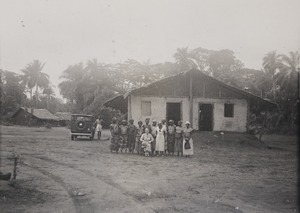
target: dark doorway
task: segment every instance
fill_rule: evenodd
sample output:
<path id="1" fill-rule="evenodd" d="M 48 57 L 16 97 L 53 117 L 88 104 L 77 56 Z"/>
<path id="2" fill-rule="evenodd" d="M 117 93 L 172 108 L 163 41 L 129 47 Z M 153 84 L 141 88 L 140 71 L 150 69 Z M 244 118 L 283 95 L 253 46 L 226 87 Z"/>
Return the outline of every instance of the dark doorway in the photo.
<path id="1" fill-rule="evenodd" d="M 202 131 L 212 131 L 213 129 L 213 105 L 211 104 L 199 104 L 199 130 Z"/>
<path id="2" fill-rule="evenodd" d="M 181 103 L 167 103 L 167 107 L 166 116 L 167 121 L 172 120 L 174 120 L 174 124 L 177 125 L 179 120 L 181 120 Z"/>

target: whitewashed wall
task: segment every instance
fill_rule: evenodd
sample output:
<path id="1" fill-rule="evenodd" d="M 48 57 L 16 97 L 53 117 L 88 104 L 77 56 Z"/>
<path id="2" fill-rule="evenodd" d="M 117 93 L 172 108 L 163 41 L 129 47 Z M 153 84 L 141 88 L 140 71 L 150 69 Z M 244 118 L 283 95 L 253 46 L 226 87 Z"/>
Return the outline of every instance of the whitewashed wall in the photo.
<path id="1" fill-rule="evenodd" d="M 128 114 L 129 120 L 130 118 L 134 119 L 134 122 L 137 126 L 137 122 L 140 120 L 144 122 L 146 117 L 150 117 L 150 121 L 155 120 L 159 121 L 164 118 L 166 118 L 166 104 L 169 102 L 177 103 L 181 103 L 181 112 L 182 120 L 186 122 L 189 118 L 189 99 L 185 97 L 179 98 L 162 97 L 140 96 L 134 96 L 130 95 L 132 96 L 127 100 L 131 101 L 131 107 L 128 108 L 129 109 L 131 108 L 131 113 Z M 151 116 L 142 116 L 141 111 L 141 102 L 143 101 L 151 101 Z"/>
<path id="2" fill-rule="evenodd" d="M 198 113 L 199 107 L 199 103 L 208 103 L 213 104 L 213 130 L 216 131 L 229 131 L 244 132 L 246 131 L 247 117 L 247 106 L 248 108 L 247 100 L 241 99 L 218 99 L 198 98 L 194 98 L 193 105 L 193 127 L 194 129 L 198 129 L 198 120 L 199 118 Z M 234 116 L 232 117 L 224 117 L 224 104 L 227 103 L 233 103 L 234 105 Z"/>
<path id="3" fill-rule="evenodd" d="M 246 131 L 247 117 L 247 109 L 248 105 L 246 100 L 242 99 L 220 99 L 198 98 L 194 98 L 193 103 L 193 119 L 191 122 L 194 129 L 198 130 L 198 120 L 199 118 L 198 113 L 199 107 L 199 103 L 208 103 L 213 104 L 213 131 L 229 131 L 244 132 Z M 166 104 L 169 102 L 182 103 L 181 108 L 182 112 L 182 119 L 184 122 L 189 120 L 189 98 L 185 97 L 172 98 L 168 97 L 137 96 L 131 96 L 128 100 L 131 101 L 130 107 L 128 109 L 132 112 L 127 115 L 133 119 L 135 124 L 140 120 L 144 122 L 146 117 L 150 117 L 151 121 L 154 120 L 160 121 L 161 119 L 166 117 Z M 142 116 L 141 111 L 141 101 L 151 101 L 151 116 Z M 224 103 L 234 103 L 234 117 L 224 117 Z"/>

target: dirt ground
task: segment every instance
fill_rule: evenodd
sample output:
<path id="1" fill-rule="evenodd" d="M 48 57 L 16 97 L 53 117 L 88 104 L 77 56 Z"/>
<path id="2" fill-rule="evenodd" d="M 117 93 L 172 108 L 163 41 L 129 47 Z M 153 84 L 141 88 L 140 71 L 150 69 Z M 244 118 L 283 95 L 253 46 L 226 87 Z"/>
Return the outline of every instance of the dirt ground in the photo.
<path id="1" fill-rule="evenodd" d="M 15 126 L 1 126 L 1 169 L 2 173 L 13 172 L 13 162 L 9 157 L 14 153 L 20 154 L 20 161 L 18 165 L 17 181 L 15 187 L 8 186 L 7 181 L 0 181 L 0 202 L 1 212 L 209 212 L 296 212 L 297 156 L 297 138 L 293 136 L 264 136 L 263 139 L 269 148 L 251 136 L 242 134 L 225 134 L 223 138 L 217 133 L 202 132 L 194 134 L 194 149 L 195 155 L 191 158 L 173 156 L 151 157 L 147 158 L 136 154 L 120 154 L 111 153 L 109 149 L 109 140 L 93 141 L 84 140 L 70 141 L 69 136 L 69 130 L 65 128 L 31 128 Z M 109 132 L 104 129 L 103 138 L 109 137 Z"/>

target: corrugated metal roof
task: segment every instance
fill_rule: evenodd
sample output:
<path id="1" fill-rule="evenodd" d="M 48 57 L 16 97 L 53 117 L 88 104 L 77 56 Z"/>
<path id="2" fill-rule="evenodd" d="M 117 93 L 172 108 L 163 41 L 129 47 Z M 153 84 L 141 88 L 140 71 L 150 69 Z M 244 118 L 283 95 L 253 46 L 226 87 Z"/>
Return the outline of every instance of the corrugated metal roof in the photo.
<path id="1" fill-rule="evenodd" d="M 59 120 L 59 117 L 58 117 L 54 115 L 46 109 L 37 109 L 33 108 L 33 116 L 34 116 L 40 119 L 49 120 Z M 27 112 L 30 113 L 31 113 L 31 108 L 27 108 Z M 21 107 L 21 109 L 26 110 L 24 107 Z"/>

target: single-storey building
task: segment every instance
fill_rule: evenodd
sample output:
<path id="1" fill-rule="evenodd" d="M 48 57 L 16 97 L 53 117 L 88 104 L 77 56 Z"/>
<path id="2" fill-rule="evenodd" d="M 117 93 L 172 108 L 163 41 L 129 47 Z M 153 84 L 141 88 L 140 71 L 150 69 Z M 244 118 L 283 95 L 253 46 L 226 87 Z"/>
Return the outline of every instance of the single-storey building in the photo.
<path id="1" fill-rule="evenodd" d="M 59 118 L 59 125 L 62 126 L 66 126 L 70 124 L 71 118 L 71 113 L 69 112 L 55 112 L 57 113 L 53 114 Z"/>
<path id="2" fill-rule="evenodd" d="M 54 115 L 46 109 L 41 109 L 29 108 L 21 107 L 12 115 L 11 119 L 14 124 L 21 125 L 38 125 L 36 126 L 44 125 L 48 123 L 53 125 L 57 125 L 59 120 L 59 118 L 58 117 Z"/>
<path id="3" fill-rule="evenodd" d="M 152 120 L 160 120 L 163 118 L 175 120 L 176 125 L 178 120 L 186 121 L 190 121 L 193 128 L 197 130 L 206 131 L 228 131 L 243 132 L 247 131 L 247 122 L 250 117 L 250 111 L 253 110 L 269 111 L 277 108 L 276 104 L 253 94 L 226 84 L 198 70 L 193 69 L 185 72 L 162 79 L 143 87 L 135 89 L 122 96 L 118 96 L 106 102 L 103 106 L 112 107 L 119 110 L 124 113 L 128 112 L 128 119 L 133 118 L 136 124 L 139 120 L 143 121 L 148 117 Z"/>

